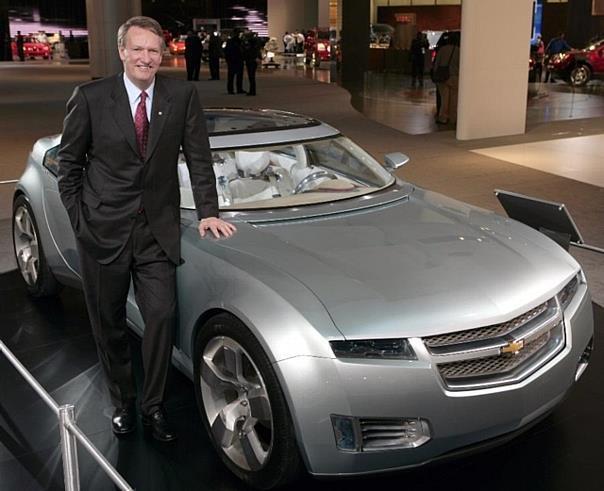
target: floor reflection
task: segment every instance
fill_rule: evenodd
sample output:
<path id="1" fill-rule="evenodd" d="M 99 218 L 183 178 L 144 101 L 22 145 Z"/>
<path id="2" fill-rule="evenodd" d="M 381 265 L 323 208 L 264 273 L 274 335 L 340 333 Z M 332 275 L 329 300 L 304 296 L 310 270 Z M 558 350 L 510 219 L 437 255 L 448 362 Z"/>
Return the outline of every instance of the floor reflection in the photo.
<path id="1" fill-rule="evenodd" d="M 453 125 L 437 125 L 434 119 L 436 107 L 436 88 L 426 73 L 423 87 L 412 87 L 410 76 L 401 73 L 383 72 L 366 72 L 363 80 L 355 87 L 344 87 L 351 92 L 351 104 L 366 116 L 381 123 L 409 134 L 424 134 L 454 129 Z M 594 80 L 584 87 L 574 88 L 562 80 L 555 83 L 528 84 L 527 97 L 527 114 L 526 121 L 528 127 L 551 121 L 600 117 L 604 116 L 604 81 Z M 269 76 L 273 73 L 299 78 L 307 78 L 324 83 L 340 83 L 339 73 L 335 62 L 321 62 L 319 67 L 307 65 L 303 55 L 277 55 L 274 60 L 278 66 L 265 66 L 259 68 L 259 76 Z M 162 64 L 166 67 L 185 69 L 184 56 L 165 55 Z M 203 62 L 201 79 L 206 78 L 207 64 Z M 221 59 L 221 69 L 226 72 L 226 63 Z M 226 79 L 226 73 L 221 76 Z"/>

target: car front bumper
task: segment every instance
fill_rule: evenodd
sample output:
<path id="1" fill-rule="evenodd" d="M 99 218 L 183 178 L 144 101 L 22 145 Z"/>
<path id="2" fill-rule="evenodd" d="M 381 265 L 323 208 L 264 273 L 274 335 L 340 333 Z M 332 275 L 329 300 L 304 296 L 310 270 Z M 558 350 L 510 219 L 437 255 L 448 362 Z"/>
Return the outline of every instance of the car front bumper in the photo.
<path id="1" fill-rule="evenodd" d="M 581 286 L 575 297 L 565 310 L 566 346 L 557 356 L 521 382 L 510 385 L 478 390 L 450 391 L 445 388 L 434 365 L 418 354 L 418 361 L 397 361 L 383 360 L 345 361 L 338 359 L 297 357 L 278 362 L 275 367 L 282 381 L 297 432 L 301 452 L 311 474 L 319 476 L 355 475 L 388 471 L 422 465 L 467 447 L 517 431 L 552 410 L 563 398 L 574 382 L 579 360 L 593 336 L 593 321 L 590 295 L 585 285 Z M 362 451 L 344 451 L 337 448 L 331 418 L 332 414 L 361 418 L 421 418 L 428 421 L 431 437 L 428 442 L 415 448 Z"/>

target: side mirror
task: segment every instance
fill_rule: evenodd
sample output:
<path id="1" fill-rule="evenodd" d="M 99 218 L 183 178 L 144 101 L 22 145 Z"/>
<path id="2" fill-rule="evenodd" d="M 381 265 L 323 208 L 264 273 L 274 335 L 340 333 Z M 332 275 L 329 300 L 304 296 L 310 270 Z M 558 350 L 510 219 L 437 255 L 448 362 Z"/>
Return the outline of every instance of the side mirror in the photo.
<path id="1" fill-rule="evenodd" d="M 405 154 L 399 152 L 391 153 L 384 156 L 385 165 L 386 169 L 391 173 L 395 171 L 409 162 L 410 158 Z"/>

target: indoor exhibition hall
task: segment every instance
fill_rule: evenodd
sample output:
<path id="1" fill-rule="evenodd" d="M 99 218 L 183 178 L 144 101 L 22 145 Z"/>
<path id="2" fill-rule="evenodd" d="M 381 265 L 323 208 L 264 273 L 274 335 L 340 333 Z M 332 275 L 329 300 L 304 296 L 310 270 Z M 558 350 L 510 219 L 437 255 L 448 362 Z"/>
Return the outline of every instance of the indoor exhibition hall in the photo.
<path id="1" fill-rule="evenodd" d="M 9 491 L 84 490 L 206 491 L 403 489 L 416 491 L 600 491 L 604 403 L 604 208 L 604 0 L 0 0 L 0 489 Z"/>

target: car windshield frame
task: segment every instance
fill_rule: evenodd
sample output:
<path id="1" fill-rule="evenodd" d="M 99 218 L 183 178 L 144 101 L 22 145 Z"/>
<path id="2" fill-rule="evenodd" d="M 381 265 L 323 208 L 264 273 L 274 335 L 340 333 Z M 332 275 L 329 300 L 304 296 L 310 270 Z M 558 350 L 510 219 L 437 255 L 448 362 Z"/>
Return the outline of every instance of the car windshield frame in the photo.
<path id="1" fill-rule="evenodd" d="M 291 141 L 250 147 L 233 146 L 212 150 L 213 164 L 219 201 L 219 209 L 224 212 L 281 210 L 289 208 L 328 204 L 361 197 L 381 191 L 396 183 L 396 178 L 362 148 L 346 137 L 339 134 L 319 139 Z M 195 210 L 186 163 L 181 153 L 178 166 L 181 196 L 180 209 Z"/>
<path id="2" fill-rule="evenodd" d="M 209 108 L 204 110 L 204 114 L 206 119 L 209 138 L 246 134 L 290 130 L 320 126 L 321 122 L 313 118 L 283 111 L 263 110 L 227 109 L 221 108 L 219 109 Z M 222 119 L 221 124 L 224 125 L 228 121 L 233 121 L 240 123 L 247 120 L 254 123 L 249 126 L 241 128 L 225 128 L 217 130 L 210 126 L 215 120 Z M 283 125 L 275 124 L 283 120 Z"/>

